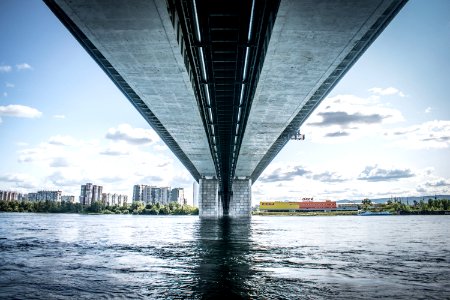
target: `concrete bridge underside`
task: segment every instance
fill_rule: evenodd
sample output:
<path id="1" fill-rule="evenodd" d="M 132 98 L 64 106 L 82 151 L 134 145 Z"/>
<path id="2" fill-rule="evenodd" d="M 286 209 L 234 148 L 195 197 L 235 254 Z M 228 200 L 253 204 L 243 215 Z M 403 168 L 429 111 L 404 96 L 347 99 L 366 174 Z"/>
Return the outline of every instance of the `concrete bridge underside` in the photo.
<path id="1" fill-rule="evenodd" d="M 383 30 L 405 3 L 405 0 L 244 0 L 191 0 L 187 1 L 167 0 L 113 0 L 43 0 L 142 115 L 200 184 L 199 203 L 201 217 L 216 217 L 226 214 L 232 216 L 250 216 L 252 184 L 339 80 Z"/>

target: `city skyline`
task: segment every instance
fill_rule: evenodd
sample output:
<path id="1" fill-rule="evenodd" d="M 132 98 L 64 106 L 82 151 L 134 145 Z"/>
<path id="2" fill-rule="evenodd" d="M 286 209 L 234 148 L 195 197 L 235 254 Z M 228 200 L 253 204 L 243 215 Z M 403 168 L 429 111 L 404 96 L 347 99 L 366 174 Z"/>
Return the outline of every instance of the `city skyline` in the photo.
<path id="1" fill-rule="evenodd" d="M 290 141 L 254 184 L 252 203 L 269 200 L 293 200 L 305 197 L 320 199 L 355 199 L 405 195 L 448 194 L 450 186 L 450 106 L 445 89 L 450 73 L 450 41 L 444 37 L 450 36 L 450 3 L 446 1 L 423 2 L 410 1 L 304 124 L 300 131 L 307 136 L 305 141 Z M 25 192 L 40 187 L 48 189 L 59 187 L 73 194 L 83 182 L 96 182 L 108 189 L 131 196 L 130 187 L 137 183 L 183 187 L 188 203 L 192 203 L 192 183 L 194 179 L 103 72 L 42 2 L 3 1 L 0 5 L 0 33 L 5 41 L 0 47 L 0 134 L 2 145 L 0 152 L 0 189 L 12 188 Z"/>
<path id="2" fill-rule="evenodd" d="M 84 184 L 81 184 L 81 188 L 79 190 L 79 196 L 75 195 L 69 195 L 62 190 L 57 188 L 53 190 L 39 189 L 32 191 L 23 193 L 19 192 L 15 189 L 0 189 L 0 200 L 2 200 L 2 194 L 14 195 L 14 200 L 30 200 L 30 195 L 33 201 L 35 201 L 36 195 L 41 193 L 46 194 L 58 194 L 61 202 L 61 197 L 69 197 L 78 199 L 74 202 L 78 202 L 84 205 L 89 205 L 93 202 L 100 201 L 104 201 L 104 197 L 119 197 L 119 199 L 125 198 L 125 204 L 128 198 L 130 198 L 132 202 L 137 201 L 147 203 L 156 203 L 167 204 L 170 202 L 177 202 L 181 204 L 184 204 L 186 200 L 184 196 L 184 188 L 148 185 L 141 185 L 143 184 L 134 185 L 132 189 L 132 197 L 126 194 L 120 194 L 113 192 L 107 192 L 103 190 L 103 186 L 94 184 L 91 181 Z M 136 188 L 139 189 L 136 196 Z M 149 192 L 149 196 L 145 194 Z M 155 191 L 157 194 L 155 197 Z"/>

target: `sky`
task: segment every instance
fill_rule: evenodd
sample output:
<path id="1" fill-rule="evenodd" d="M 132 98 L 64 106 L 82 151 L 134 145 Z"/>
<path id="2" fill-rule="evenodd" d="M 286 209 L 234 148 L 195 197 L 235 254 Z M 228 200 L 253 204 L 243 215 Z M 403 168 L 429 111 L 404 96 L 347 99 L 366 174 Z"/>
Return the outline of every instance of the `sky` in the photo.
<path id="1" fill-rule="evenodd" d="M 332 200 L 416 196 L 450 194 L 450 101 L 447 90 L 450 85 L 450 0 L 411 0 L 332 91 L 300 129 L 306 136 L 305 141 L 290 141 L 252 186 L 252 202 L 275 200 L 299 201 L 303 197 Z M 72 36 L 40 0 L 0 0 L 0 190 L 11 190 L 25 193 L 40 190 L 62 190 L 63 194 L 79 196 L 81 184 L 89 182 L 103 186 L 104 192 L 132 195 L 133 184 L 144 184 L 185 188 L 186 199 L 191 203 L 193 178 L 152 129 Z"/>

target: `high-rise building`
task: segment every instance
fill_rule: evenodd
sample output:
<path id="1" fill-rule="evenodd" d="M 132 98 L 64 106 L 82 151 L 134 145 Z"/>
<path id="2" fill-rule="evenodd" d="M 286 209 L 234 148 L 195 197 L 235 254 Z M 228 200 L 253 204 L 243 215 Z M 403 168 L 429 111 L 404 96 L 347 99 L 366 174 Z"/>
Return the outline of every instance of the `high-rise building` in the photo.
<path id="1" fill-rule="evenodd" d="M 86 183 L 85 185 L 81 185 L 80 198 L 80 203 L 83 205 L 91 205 L 91 203 L 102 200 L 102 193 L 103 187 L 101 186 L 94 185 L 91 183 Z"/>
<path id="2" fill-rule="evenodd" d="M 162 198 L 161 199 L 163 192 L 165 196 L 167 193 L 168 195 L 168 191 L 162 191 L 161 188 L 155 186 L 145 185 L 134 185 L 133 190 L 133 201 L 142 201 L 146 203 L 150 203 L 152 204 L 159 203 L 163 204 L 164 202 Z"/>
<path id="3" fill-rule="evenodd" d="M 112 204 L 111 199 L 111 194 L 109 193 L 102 193 L 102 203 L 105 205 L 112 205 L 111 202 Z"/>
<path id="4" fill-rule="evenodd" d="M 144 201 L 143 198 L 144 189 L 148 186 L 144 185 L 134 185 L 133 190 L 133 201 Z"/>
<path id="5" fill-rule="evenodd" d="M 114 193 L 115 194 L 107 193 L 103 193 L 102 196 L 102 203 L 106 205 L 111 206 L 117 205 L 119 206 L 126 205 L 128 201 L 128 196 Z"/>
<path id="6" fill-rule="evenodd" d="M 35 193 L 28 193 L 28 197 L 27 197 L 29 201 L 46 201 L 61 202 L 62 198 L 61 194 L 63 193 L 60 191 L 39 191 Z"/>
<path id="7" fill-rule="evenodd" d="M 75 196 L 71 195 L 64 195 L 62 196 L 61 197 L 61 201 L 66 202 L 75 203 Z"/>
<path id="8" fill-rule="evenodd" d="M 147 204 L 155 204 L 157 203 L 165 205 L 169 204 L 169 202 L 177 202 L 184 205 L 184 188 L 176 188 L 172 189 L 169 187 L 161 187 L 146 185 L 133 185 L 133 201 L 142 201 Z"/>
<path id="9" fill-rule="evenodd" d="M 128 200 L 128 196 L 126 195 L 117 195 L 117 205 L 122 206 L 127 204 Z"/>
<path id="10" fill-rule="evenodd" d="M 170 187 L 161 187 L 160 190 L 161 191 L 160 196 L 160 203 L 164 205 L 168 204 L 169 203 L 170 195 Z"/>
<path id="11" fill-rule="evenodd" d="M 151 194 L 152 204 L 161 203 L 160 198 L 161 200 L 161 189 L 158 187 L 152 187 L 151 190 Z"/>
<path id="12" fill-rule="evenodd" d="M 185 203 L 184 192 L 184 188 L 173 188 L 170 193 L 170 202 L 176 202 L 182 205 L 187 204 Z"/>
<path id="13" fill-rule="evenodd" d="M 152 195 L 152 188 L 154 188 L 156 187 L 145 185 L 144 186 L 142 194 L 142 199 L 140 200 L 146 203 L 146 204 L 153 203 L 154 203 Z"/>
<path id="14" fill-rule="evenodd" d="M 18 201 L 23 199 L 24 197 L 22 194 L 14 191 L 4 191 L 0 190 L 0 200 L 5 201 Z"/>
<path id="15" fill-rule="evenodd" d="M 101 201 L 103 187 L 101 186 L 99 186 L 93 185 L 92 200 L 92 202 Z"/>

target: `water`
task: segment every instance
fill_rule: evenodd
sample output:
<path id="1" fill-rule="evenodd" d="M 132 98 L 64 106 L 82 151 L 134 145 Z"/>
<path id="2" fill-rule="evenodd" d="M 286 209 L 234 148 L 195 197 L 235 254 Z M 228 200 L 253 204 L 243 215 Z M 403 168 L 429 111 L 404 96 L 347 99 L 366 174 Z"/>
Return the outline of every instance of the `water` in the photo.
<path id="1" fill-rule="evenodd" d="M 296 217 L 253 217 L 250 221 L 238 220 L 200 221 L 198 217 L 52 214 L 36 214 L 2 213 L 0 217 L 0 298 L 38 299 L 93 298 L 206 299 L 226 298 L 231 299 L 367 299 L 379 298 L 400 299 L 450 299 L 450 216 Z"/>

